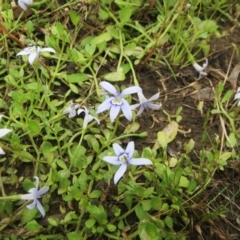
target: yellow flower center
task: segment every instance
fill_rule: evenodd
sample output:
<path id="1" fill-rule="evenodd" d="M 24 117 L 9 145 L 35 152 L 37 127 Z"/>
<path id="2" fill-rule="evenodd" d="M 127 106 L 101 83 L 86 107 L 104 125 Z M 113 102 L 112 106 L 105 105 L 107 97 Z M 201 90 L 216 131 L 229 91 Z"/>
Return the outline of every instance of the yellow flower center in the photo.
<path id="1" fill-rule="evenodd" d="M 36 46 L 34 46 L 29 49 L 29 50 L 31 53 L 36 52 Z"/>
<path id="2" fill-rule="evenodd" d="M 116 97 L 113 101 L 112 99 L 112 104 L 115 105 L 121 106 L 122 104 L 122 103 L 121 99 L 117 98 Z"/>
<path id="3" fill-rule="evenodd" d="M 123 163 L 127 163 L 128 157 L 128 155 L 124 153 L 125 154 L 123 154 L 119 156 L 119 160 Z"/>

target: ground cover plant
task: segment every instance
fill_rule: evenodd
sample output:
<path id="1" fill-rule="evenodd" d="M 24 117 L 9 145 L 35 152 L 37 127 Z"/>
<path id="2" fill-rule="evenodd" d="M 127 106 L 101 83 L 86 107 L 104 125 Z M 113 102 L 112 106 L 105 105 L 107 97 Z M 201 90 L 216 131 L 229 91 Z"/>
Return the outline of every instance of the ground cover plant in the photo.
<path id="1" fill-rule="evenodd" d="M 239 154 L 239 111 L 240 97 L 239 68 L 240 28 L 239 22 L 240 8 L 238 1 L 231 0 L 213 1 L 144 1 L 140 0 L 128 1 L 117 0 L 81 1 L 43 1 L 20 0 L 16 2 L 0 1 L 0 95 L 0 139 L 0 239 L 117 239 L 121 240 L 134 239 L 154 240 L 165 239 L 240 239 Z"/>

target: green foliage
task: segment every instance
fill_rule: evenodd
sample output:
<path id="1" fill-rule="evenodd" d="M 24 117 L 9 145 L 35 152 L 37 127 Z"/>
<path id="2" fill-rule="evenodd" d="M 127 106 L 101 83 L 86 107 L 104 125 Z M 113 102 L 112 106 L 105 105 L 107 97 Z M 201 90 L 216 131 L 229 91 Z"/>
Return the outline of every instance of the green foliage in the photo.
<path id="1" fill-rule="evenodd" d="M 211 36 L 219 34 L 217 22 L 219 14 L 225 18 L 227 13 L 222 13 L 230 6 L 224 1 L 194 1 L 189 9 L 185 9 L 183 1 L 157 1 L 156 6 L 151 9 L 149 1 L 136 0 L 132 1 L 111 0 L 93 1 L 76 1 L 72 0 L 63 5 L 59 5 L 58 1 L 34 2 L 34 12 L 31 17 L 14 19 L 14 15 L 9 3 L 3 3 L 2 18 L 9 34 L 0 31 L 0 41 L 3 47 L 0 54 L 0 64 L 1 88 L 0 107 L 5 115 L 0 125 L 14 130 L 0 142 L 7 155 L 0 158 L 0 186 L 3 196 L 5 187 L 9 196 L 23 193 L 33 187 L 32 177 L 36 175 L 51 188 L 49 193 L 41 199 L 47 214 L 44 220 L 40 220 L 40 214 L 36 208 L 32 210 L 26 208 L 22 201 L 0 200 L 0 232 L 5 230 L 8 226 L 21 227 L 23 239 L 34 235 L 36 239 L 86 239 L 90 238 L 103 239 L 123 239 L 124 234 L 131 239 L 138 238 L 146 240 L 173 239 L 187 239 L 185 232 L 193 210 L 189 210 L 207 186 L 216 170 L 223 170 L 229 161 L 238 155 L 234 149 L 238 146 L 239 132 L 235 126 L 236 114 L 233 109 L 227 111 L 227 104 L 233 95 L 233 91 L 224 91 L 224 84 L 220 82 L 216 91 L 215 107 L 210 114 L 226 118 L 231 129 L 226 135 L 226 149 L 222 150 L 217 135 L 211 151 L 207 147 L 196 153 L 195 148 L 196 143 L 191 139 L 185 144 L 181 153 L 169 157 L 170 145 L 181 133 L 180 125 L 183 117 L 181 105 L 174 114 L 164 111 L 167 122 L 165 128 L 156 132 L 155 145 L 142 147 L 141 151 L 136 151 L 133 155 L 150 159 L 154 164 L 150 167 L 130 167 L 117 186 L 110 182 L 117 167 L 111 167 L 102 161 L 103 157 L 112 155 L 111 144 L 120 141 L 127 141 L 131 138 L 145 138 L 148 132 L 141 132 L 141 125 L 136 121 L 123 125 L 118 122 L 111 124 L 106 116 L 102 116 L 100 127 L 92 122 L 84 130 L 82 117 L 70 119 L 62 113 L 70 100 L 86 105 L 94 111 L 102 98 L 98 82 L 102 79 L 120 84 L 132 74 L 134 84 L 138 85 L 134 66 L 147 62 L 148 66 L 158 66 L 160 62 L 168 67 L 175 65 L 185 66 L 194 61 L 194 57 L 200 52 L 206 57 L 211 49 L 209 43 Z M 52 47 L 57 51 L 56 55 L 43 55 L 45 60 L 33 66 L 28 65 L 27 57 L 14 57 L 19 50 L 14 41 L 8 36 L 24 33 L 23 45 L 35 45 Z M 199 164 L 192 163 L 193 152 L 199 156 Z M 46 11 L 40 12 L 36 10 L 47 6 Z M 80 14 L 78 7 L 85 11 L 85 15 Z M 13 233 L 10 239 L 17 239 Z"/>

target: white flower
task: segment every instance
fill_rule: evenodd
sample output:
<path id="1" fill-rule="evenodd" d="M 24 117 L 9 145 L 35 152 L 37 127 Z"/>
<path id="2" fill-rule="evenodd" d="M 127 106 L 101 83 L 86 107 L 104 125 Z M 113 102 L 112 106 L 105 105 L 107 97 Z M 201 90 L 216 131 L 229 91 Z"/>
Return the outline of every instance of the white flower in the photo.
<path id="1" fill-rule="evenodd" d="M 38 61 L 39 57 L 41 52 L 49 52 L 56 53 L 54 49 L 49 47 L 45 48 L 41 48 L 38 46 L 34 46 L 30 47 L 27 47 L 25 48 L 17 54 L 17 56 L 22 55 L 28 55 L 28 58 L 29 64 L 33 65 L 32 64 L 36 61 Z"/>
<path id="2" fill-rule="evenodd" d="M 140 106 L 140 108 L 137 114 L 138 115 L 143 114 L 141 113 L 145 110 L 143 109 L 147 109 L 149 108 L 154 110 L 158 110 L 160 109 L 162 105 L 160 102 L 160 104 L 156 104 L 150 103 L 153 101 L 158 99 L 160 95 L 160 93 L 158 93 L 152 96 L 151 98 L 147 99 L 145 97 L 142 92 L 138 92 L 137 95 L 138 93 L 139 101 L 140 103 L 132 105 L 131 104 L 131 109 L 133 110 Z"/>
<path id="3" fill-rule="evenodd" d="M 89 122 L 91 122 L 93 119 L 96 120 L 96 121 L 99 125 L 100 123 L 99 119 L 89 114 L 89 113 L 88 109 L 84 106 L 82 107 L 85 109 L 79 109 L 77 112 L 78 116 L 79 115 L 83 112 L 85 113 L 83 124 L 83 129 L 86 129 Z"/>
<path id="4" fill-rule="evenodd" d="M 193 66 L 196 70 L 197 71 L 199 72 L 199 78 L 200 80 L 201 76 L 207 76 L 207 73 L 203 71 L 205 70 L 205 69 L 208 65 L 208 60 L 206 57 L 206 62 L 202 65 L 204 66 L 200 66 L 198 63 L 194 62 L 196 63 L 193 63 Z"/>
<path id="5" fill-rule="evenodd" d="M 77 114 L 77 110 L 80 106 L 79 104 L 75 103 L 70 103 L 68 107 L 63 111 L 63 114 L 68 114 L 68 117 L 71 118 L 75 117 Z"/>
<path id="6" fill-rule="evenodd" d="M 240 107 L 240 87 L 238 87 L 237 92 L 234 97 L 234 100 L 238 100 L 237 106 Z"/>
<path id="7" fill-rule="evenodd" d="M 40 198 L 49 190 L 49 186 L 45 186 L 38 190 L 39 183 L 39 179 L 36 175 L 34 178 L 36 179 L 36 186 L 35 188 L 31 188 L 28 192 L 30 193 L 28 194 L 21 195 L 20 199 L 25 200 L 33 200 L 33 202 L 26 207 L 29 209 L 33 209 L 36 205 L 38 209 L 44 218 L 45 214 L 45 211 L 43 207 L 38 199 L 39 198 Z"/>
<path id="8" fill-rule="evenodd" d="M 1 130 L 0 128 L 0 138 L 4 136 L 10 132 L 13 130 L 11 130 L 6 128 L 2 128 Z M 4 155 L 5 153 L 1 147 L 0 148 L 0 155 Z M 0 115 L 0 121 L 2 119 L 3 115 Z"/>
<path id="9" fill-rule="evenodd" d="M 120 145 L 116 144 L 116 143 L 112 145 L 113 147 L 114 153 L 115 151 L 116 156 L 106 156 L 102 159 L 106 162 L 116 165 L 121 165 L 115 174 L 114 179 L 114 183 L 116 184 L 126 171 L 129 164 L 134 165 L 151 165 L 152 163 L 149 159 L 143 158 L 132 158 L 132 155 L 133 157 L 135 147 L 134 146 L 134 142 L 132 141 L 130 142 L 129 142 L 125 151 L 124 151 Z"/>
<path id="10" fill-rule="evenodd" d="M 29 6 L 30 5 L 34 2 L 31 0 L 18 0 L 18 4 L 25 12 Z"/>
<path id="11" fill-rule="evenodd" d="M 110 109 L 110 119 L 112 123 L 118 115 L 120 111 L 121 110 L 127 119 L 130 121 L 132 120 L 132 113 L 131 108 L 129 104 L 124 98 L 127 94 L 131 94 L 136 93 L 143 90 L 140 87 L 136 86 L 129 87 L 125 89 L 120 93 L 119 93 L 113 85 L 107 82 L 103 81 L 100 84 L 103 89 L 107 91 L 113 95 L 112 97 L 107 97 L 105 101 L 99 105 L 98 109 L 97 110 L 97 114 L 102 112 L 108 109 Z"/>

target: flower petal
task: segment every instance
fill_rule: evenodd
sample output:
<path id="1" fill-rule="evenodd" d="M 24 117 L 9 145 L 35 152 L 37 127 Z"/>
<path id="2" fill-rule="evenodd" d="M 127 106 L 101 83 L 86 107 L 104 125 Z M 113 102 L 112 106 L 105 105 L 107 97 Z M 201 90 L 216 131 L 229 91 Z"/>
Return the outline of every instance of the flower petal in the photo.
<path id="1" fill-rule="evenodd" d="M 120 111 L 121 107 L 117 105 L 118 106 L 112 105 L 110 111 L 110 118 L 111 122 L 115 122 L 114 121 L 118 115 Z"/>
<path id="2" fill-rule="evenodd" d="M 142 92 L 139 92 L 137 93 L 139 100 L 140 103 L 147 102 L 147 100 L 143 94 Z"/>
<path id="3" fill-rule="evenodd" d="M 31 64 L 32 65 L 36 59 L 37 60 L 39 58 L 39 54 L 36 50 L 36 52 L 31 52 L 28 58 L 29 64 Z"/>
<path id="4" fill-rule="evenodd" d="M 33 209 L 35 206 L 37 202 L 36 198 L 32 203 L 26 206 L 28 209 Z"/>
<path id="5" fill-rule="evenodd" d="M 240 93 L 237 93 L 236 95 L 235 93 L 234 100 L 239 99 L 240 99 Z"/>
<path id="6" fill-rule="evenodd" d="M 122 164 L 117 171 L 114 176 L 114 183 L 117 184 L 117 183 L 124 174 L 126 172 L 127 168 L 127 164 Z"/>
<path id="7" fill-rule="evenodd" d="M 128 154 L 129 158 L 130 159 L 131 159 L 134 153 L 135 148 L 134 144 L 135 145 L 133 141 L 130 141 L 128 144 L 125 152 Z"/>
<path id="8" fill-rule="evenodd" d="M 202 66 L 201 66 L 197 63 L 196 62 L 192 64 L 196 71 L 200 72 L 204 70 Z"/>
<path id="9" fill-rule="evenodd" d="M 111 164 L 116 165 L 120 165 L 123 163 L 119 161 L 118 162 L 118 157 L 114 156 L 106 156 L 103 158 L 103 162 L 104 161 Z"/>
<path id="10" fill-rule="evenodd" d="M 38 189 L 39 183 L 39 178 L 36 176 L 32 177 L 36 180 L 36 184 L 35 187 L 36 185 L 35 189 Z M 31 188 L 29 191 L 32 190 Z M 33 187 L 33 189 L 34 189 L 34 188 Z"/>
<path id="11" fill-rule="evenodd" d="M 23 50 L 16 54 L 18 55 L 15 56 L 24 55 L 28 55 L 32 52 L 32 48 L 34 47 L 27 47 L 23 49 Z"/>
<path id="12" fill-rule="evenodd" d="M 47 192 L 49 191 L 49 186 L 45 186 L 41 188 L 37 193 L 38 197 L 37 195 L 38 199 L 40 197 L 42 197 L 42 195 L 43 195 Z"/>
<path id="13" fill-rule="evenodd" d="M 115 98 L 113 97 L 109 97 L 111 98 L 107 98 L 104 102 L 99 105 L 97 111 L 96 112 L 97 114 L 102 112 L 108 109 L 112 106 L 111 103 L 111 101 Z"/>
<path id="14" fill-rule="evenodd" d="M 144 106 L 142 104 L 137 114 L 137 116 L 141 115 L 142 114 L 144 110 Z"/>
<path id="15" fill-rule="evenodd" d="M 5 153 L 1 147 L 0 148 L 0 155 L 4 155 Z"/>
<path id="16" fill-rule="evenodd" d="M 207 73 L 203 71 L 200 72 L 200 78 L 201 76 L 201 75 L 206 76 L 207 76 Z"/>
<path id="17" fill-rule="evenodd" d="M 0 138 L 4 136 L 10 132 L 13 130 L 11 130 L 6 128 L 2 128 L 1 130 L 0 128 Z"/>
<path id="18" fill-rule="evenodd" d="M 49 52 L 56 53 L 56 52 L 53 48 L 49 47 L 45 48 L 41 48 L 40 47 L 39 52 Z"/>
<path id="19" fill-rule="evenodd" d="M 129 87 L 125 89 L 121 92 L 120 97 L 122 97 L 128 94 L 132 94 L 135 93 L 143 91 L 142 90 L 142 88 L 138 86 L 131 86 L 133 87 Z"/>
<path id="20" fill-rule="evenodd" d="M 208 65 L 208 59 L 206 57 L 206 61 L 203 65 L 203 69 L 205 69 Z"/>
<path id="21" fill-rule="evenodd" d="M 100 82 L 100 86 L 106 90 L 107 91 L 113 94 L 114 95 L 118 93 L 118 92 L 115 87 L 111 84 L 105 81 L 101 81 L 103 82 Z"/>
<path id="22" fill-rule="evenodd" d="M 18 3 L 18 4 L 25 12 L 27 9 L 27 5 L 23 2 L 25 1 L 19 0 Z"/>
<path id="23" fill-rule="evenodd" d="M 130 105 L 131 110 L 133 110 L 140 106 L 140 103 L 136 104 Z"/>
<path id="24" fill-rule="evenodd" d="M 45 211 L 41 203 L 39 203 L 41 202 L 37 200 L 37 207 L 43 218 L 45 215 Z"/>
<path id="25" fill-rule="evenodd" d="M 160 95 L 159 91 L 158 93 L 149 98 L 148 101 L 149 102 L 157 100 L 160 96 Z"/>
<path id="26" fill-rule="evenodd" d="M 34 200 L 34 198 L 32 194 L 24 194 L 20 196 L 20 199 L 25 200 Z"/>
<path id="27" fill-rule="evenodd" d="M 125 117 L 130 121 L 132 120 L 132 112 L 131 108 L 129 104 L 125 99 L 121 99 L 121 100 L 123 103 L 121 107 L 121 109 Z"/>
<path id="28" fill-rule="evenodd" d="M 133 158 L 129 160 L 128 163 L 132 165 L 152 165 L 152 161 L 148 160 L 150 159 L 142 158 Z"/>
<path id="29" fill-rule="evenodd" d="M 112 145 L 114 151 L 116 155 L 117 156 L 118 156 L 123 153 L 125 152 L 121 146 L 119 144 L 115 143 Z"/>
<path id="30" fill-rule="evenodd" d="M 146 104 L 148 108 L 155 110 L 159 110 L 161 108 L 162 104 L 158 104 L 148 103 Z"/>

